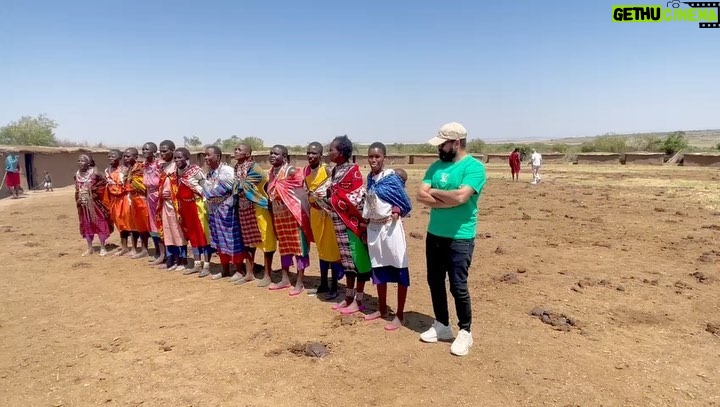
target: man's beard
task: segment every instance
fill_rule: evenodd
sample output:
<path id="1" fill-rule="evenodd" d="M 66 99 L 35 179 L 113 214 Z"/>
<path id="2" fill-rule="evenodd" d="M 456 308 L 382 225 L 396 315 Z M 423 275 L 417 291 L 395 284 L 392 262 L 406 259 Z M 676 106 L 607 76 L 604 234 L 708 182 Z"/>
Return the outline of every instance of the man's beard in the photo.
<path id="1" fill-rule="evenodd" d="M 444 162 L 453 162 L 457 154 L 457 151 L 455 150 L 448 152 L 442 149 L 440 149 L 438 153 L 439 159 Z"/>

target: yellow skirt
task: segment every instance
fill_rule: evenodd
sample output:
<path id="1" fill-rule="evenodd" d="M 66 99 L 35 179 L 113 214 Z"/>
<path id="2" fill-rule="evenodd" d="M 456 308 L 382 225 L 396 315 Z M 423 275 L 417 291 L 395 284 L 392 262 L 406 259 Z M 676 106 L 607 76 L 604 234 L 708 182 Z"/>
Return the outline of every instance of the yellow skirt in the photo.
<path id="1" fill-rule="evenodd" d="M 340 262 L 340 254 L 336 235 L 331 215 L 324 211 L 319 209 L 311 208 L 310 213 L 311 228 L 313 233 L 320 260 L 331 262 Z"/>
<path id="2" fill-rule="evenodd" d="M 272 217 L 268 209 L 260 208 L 256 206 L 255 211 L 258 226 L 262 239 L 262 243 L 256 247 L 266 253 L 271 252 L 275 252 L 277 249 L 277 241 L 272 222 Z"/>

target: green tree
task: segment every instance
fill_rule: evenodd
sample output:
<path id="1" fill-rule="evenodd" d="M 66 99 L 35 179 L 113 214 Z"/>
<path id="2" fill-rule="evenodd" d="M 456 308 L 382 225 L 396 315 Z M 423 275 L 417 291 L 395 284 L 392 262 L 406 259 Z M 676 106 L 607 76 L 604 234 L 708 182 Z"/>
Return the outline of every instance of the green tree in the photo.
<path id="1" fill-rule="evenodd" d="M 718 150 L 720 150 L 720 143 L 719 143 L 714 147 Z"/>
<path id="2" fill-rule="evenodd" d="M 236 135 L 234 135 L 228 138 L 224 139 L 219 138 L 212 144 L 221 148 L 224 153 L 229 153 L 233 152 L 236 146 L 241 143 L 249 145 L 254 151 L 262 151 L 265 149 L 263 140 L 257 137 L 249 137 L 241 138 Z"/>
<path id="3" fill-rule="evenodd" d="M 57 146 L 58 142 L 55 136 L 54 130 L 57 126 L 56 122 L 45 115 L 41 114 L 36 117 L 24 116 L 18 120 L 0 128 L 0 144 L 15 145 L 42 146 Z"/>
<path id="4" fill-rule="evenodd" d="M 265 149 L 264 142 L 264 140 L 258 137 L 250 136 L 242 139 L 241 138 L 241 142 L 249 145 L 253 150 L 254 151 L 261 151 Z"/>
<path id="5" fill-rule="evenodd" d="M 473 154 L 481 153 L 485 152 L 486 148 L 486 144 L 483 140 L 479 139 L 473 139 L 467 141 L 466 148 L 467 152 Z"/>
<path id="6" fill-rule="evenodd" d="M 202 140 L 197 136 L 194 136 L 190 137 L 183 137 L 184 142 L 184 146 L 189 149 L 193 149 L 201 147 L 203 144 Z"/>
<path id="7" fill-rule="evenodd" d="M 672 155 L 688 147 L 688 142 L 684 131 L 677 131 L 669 134 L 666 138 L 663 144 L 666 154 Z"/>

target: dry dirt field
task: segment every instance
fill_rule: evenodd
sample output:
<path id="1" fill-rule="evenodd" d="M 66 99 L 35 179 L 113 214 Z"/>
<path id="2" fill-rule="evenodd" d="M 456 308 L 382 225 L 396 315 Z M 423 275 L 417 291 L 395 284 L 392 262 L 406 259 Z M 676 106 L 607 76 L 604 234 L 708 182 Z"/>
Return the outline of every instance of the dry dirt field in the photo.
<path id="1" fill-rule="evenodd" d="M 420 204 L 406 221 L 411 257 L 412 284 L 407 305 L 407 326 L 398 332 L 386 333 L 380 324 L 338 317 L 329 304 L 305 295 L 291 299 L 287 294 L 147 268 L 145 260 L 94 257 L 80 258 L 85 242 L 79 237 L 71 189 L 31 193 L 26 199 L 0 201 L 0 245 L 4 251 L 0 296 L 0 406 L 511 406 L 720 406 L 720 176 L 717 169 L 546 165 L 542 184 L 530 185 L 527 171 L 521 183 L 511 183 L 505 165 L 488 167 L 489 180 L 480 202 L 481 213 L 470 282 L 474 313 L 474 347 L 467 358 L 451 357 L 448 343 L 422 344 L 417 335 L 432 323 L 432 310 L 424 277 L 424 234 L 428 213 Z M 327 344 L 331 354 L 321 359 L 306 356 L 296 350 L 311 340 Z M 423 169 L 413 168 L 408 188 L 415 194 Z M 308 273 L 317 277 L 316 265 Z"/>

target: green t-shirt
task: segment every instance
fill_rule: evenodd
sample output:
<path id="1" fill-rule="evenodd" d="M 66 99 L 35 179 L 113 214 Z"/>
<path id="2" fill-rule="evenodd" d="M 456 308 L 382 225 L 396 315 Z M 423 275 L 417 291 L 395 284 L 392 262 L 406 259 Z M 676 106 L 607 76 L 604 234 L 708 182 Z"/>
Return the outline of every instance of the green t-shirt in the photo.
<path id="1" fill-rule="evenodd" d="M 486 181 L 485 168 L 483 164 L 474 157 L 469 155 L 456 162 L 445 162 L 438 160 L 429 167 L 423 179 L 423 183 L 434 189 L 447 190 L 454 190 L 464 186 L 472 188 L 475 192 L 466 203 L 450 208 L 432 208 L 430 212 L 430 219 L 428 227 L 428 233 L 441 237 L 456 239 L 471 239 L 475 237 L 477 220 L 478 200 Z"/>

